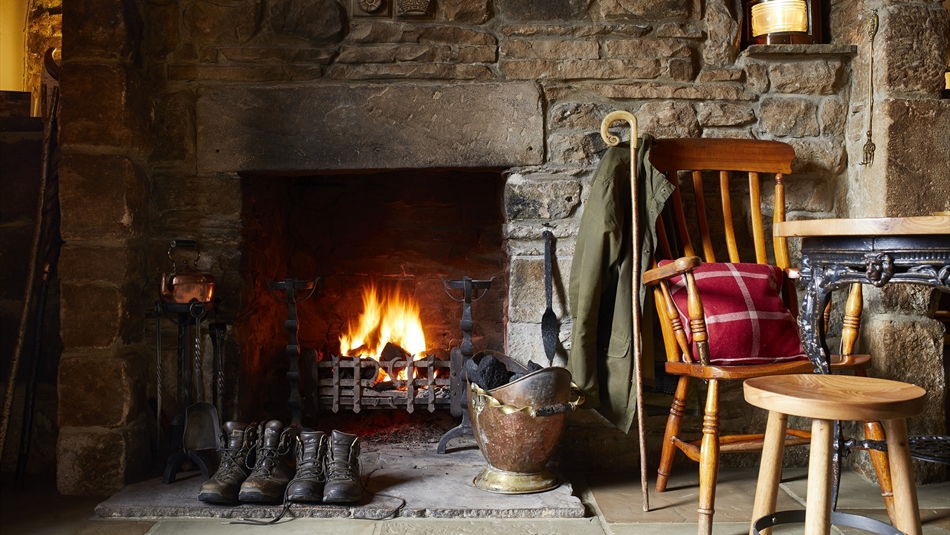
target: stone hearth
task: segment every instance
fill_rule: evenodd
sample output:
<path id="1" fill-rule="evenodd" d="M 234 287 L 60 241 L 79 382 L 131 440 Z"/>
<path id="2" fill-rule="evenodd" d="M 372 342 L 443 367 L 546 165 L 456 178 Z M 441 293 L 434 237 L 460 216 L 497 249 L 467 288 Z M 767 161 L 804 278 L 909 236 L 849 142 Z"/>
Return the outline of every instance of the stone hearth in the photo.
<path id="1" fill-rule="evenodd" d="M 502 495 L 485 492 L 473 486 L 472 481 L 485 466 L 485 462 L 478 450 L 463 446 L 444 455 L 435 453 L 435 444 L 365 447 L 361 454 L 363 477 L 366 491 L 361 501 L 354 505 L 292 505 L 292 516 L 302 518 L 349 518 L 374 520 L 398 517 L 419 518 L 576 518 L 584 517 L 585 509 L 579 498 L 572 495 L 572 487 L 562 476 L 559 488 L 544 493 L 517 495 Z M 275 518 L 282 507 L 244 504 L 236 506 L 214 506 L 198 502 L 196 498 L 201 481 L 199 472 L 167 486 L 156 479 L 129 486 L 96 507 L 96 515 L 103 518 L 208 517 L 233 519 L 242 518 Z"/>

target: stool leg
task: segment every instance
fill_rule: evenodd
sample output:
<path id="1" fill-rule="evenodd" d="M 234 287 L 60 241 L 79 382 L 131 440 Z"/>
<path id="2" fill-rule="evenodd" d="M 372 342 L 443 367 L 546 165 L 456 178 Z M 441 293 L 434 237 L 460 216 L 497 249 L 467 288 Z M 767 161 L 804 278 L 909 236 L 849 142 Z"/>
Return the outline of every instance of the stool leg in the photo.
<path id="1" fill-rule="evenodd" d="M 755 495 L 752 519 L 753 524 L 760 518 L 775 512 L 779 485 L 781 480 L 787 422 L 787 415 L 774 411 L 770 411 L 765 435 Z M 762 530 L 762 535 L 769 535 L 771 528 Z M 750 524 L 750 535 L 755 532 Z"/>
<path id="2" fill-rule="evenodd" d="M 908 535 L 922 535 L 922 530 L 913 467 L 910 456 L 905 419 L 883 420 L 885 430 L 894 496 L 894 506 L 896 517 L 895 527 Z"/>
<path id="3" fill-rule="evenodd" d="M 812 423 L 812 435 L 810 444 L 808 481 L 807 486 L 806 506 L 805 535 L 830 535 L 830 521 L 832 474 L 832 461 L 833 421 L 814 419 Z"/>

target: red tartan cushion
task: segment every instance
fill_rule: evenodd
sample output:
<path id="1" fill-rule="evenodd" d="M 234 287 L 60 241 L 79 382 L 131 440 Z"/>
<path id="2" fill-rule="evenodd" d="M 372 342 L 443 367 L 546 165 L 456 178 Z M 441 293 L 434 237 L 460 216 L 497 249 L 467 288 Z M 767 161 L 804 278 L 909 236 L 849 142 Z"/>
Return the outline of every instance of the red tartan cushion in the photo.
<path id="1" fill-rule="evenodd" d="M 780 296 L 785 272 L 776 266 L 741 263 L 707 263 L 694 270 L 697 286 L 702 299 L 707 327 L 711 363 L 719 365 L 761 364 L 805 359 L 796 322 Z M 670 288 L 690 345 L 694 361 L 699 362 L 698 351 L 693 344 L 689 324 L 685 276 L 670 278 Z M 670 263 L 662 260 L 661 265 Z"/>

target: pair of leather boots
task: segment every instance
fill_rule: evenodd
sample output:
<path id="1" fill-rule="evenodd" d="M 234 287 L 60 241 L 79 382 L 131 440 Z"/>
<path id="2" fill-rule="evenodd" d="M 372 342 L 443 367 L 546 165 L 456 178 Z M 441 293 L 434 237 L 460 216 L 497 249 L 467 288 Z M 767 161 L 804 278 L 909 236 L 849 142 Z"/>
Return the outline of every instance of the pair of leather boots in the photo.
<path id="1" fill-rule="evenodd" d="M 223 425 L 225 447 L 221 450 L 221 462 L 215 475 L 201 486 L 198 499 L 206 503 L 231 504 L 236 502 L 263 503 L 279 503 L 283 500 L 303 502 L 345 503 L 358 502 L 361 496 L 358 437 L 334 430 L 330 437 L 320 431 L 298 430 L 294 427 L 285 428 L 279 420 L 272 420 L 262 425 L 227 422 Z M 291 466 L 289 455 L 296 441 L 296 473 Z"/>

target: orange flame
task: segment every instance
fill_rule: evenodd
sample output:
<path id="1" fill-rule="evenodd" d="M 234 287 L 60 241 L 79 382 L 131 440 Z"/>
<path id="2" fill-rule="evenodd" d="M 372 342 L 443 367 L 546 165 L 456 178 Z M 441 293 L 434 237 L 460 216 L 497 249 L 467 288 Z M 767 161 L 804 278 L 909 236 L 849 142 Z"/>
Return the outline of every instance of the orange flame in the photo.
<path id="1" fill-rule="evenodd" d="M 397 291 L 382 295 L 375 285 L 371 283 L 363 288 L 363 310 L 358 319 L 349 323 L 347 332 L 340 336 L 341 355 L 370 357 L 378 361 L 383 350 L 387 343 L 393 343 L 418 359 L 424 357 L 426 345 L 420 315 L 419 306 L 408 297 Z M 405 379 L 405 369 L 402 370 L 399 379 Z"/>

